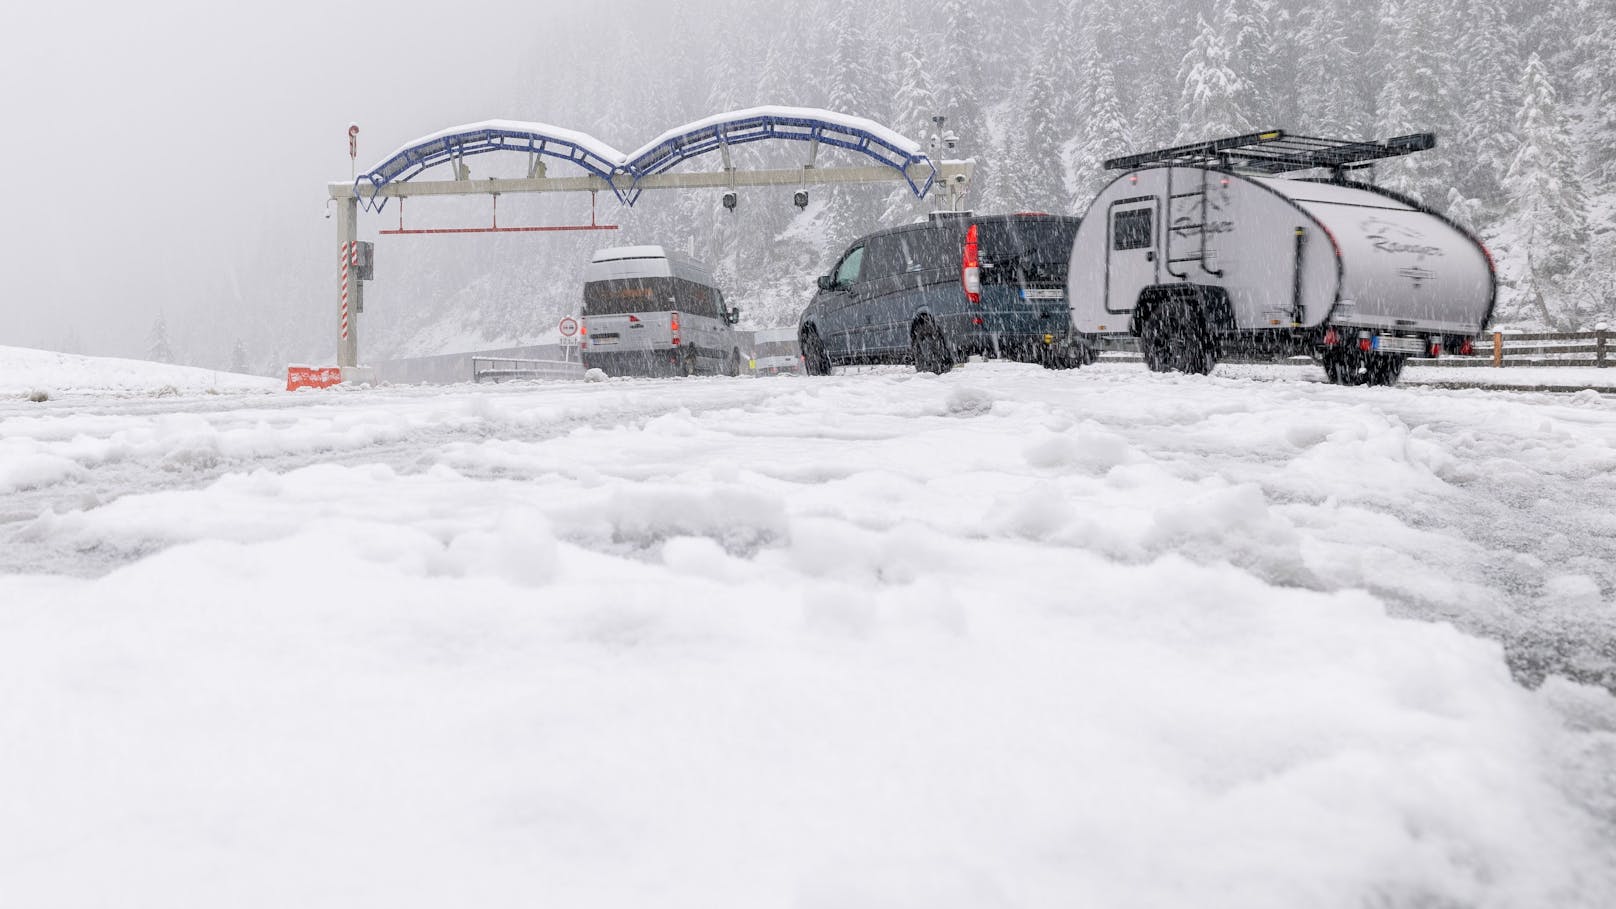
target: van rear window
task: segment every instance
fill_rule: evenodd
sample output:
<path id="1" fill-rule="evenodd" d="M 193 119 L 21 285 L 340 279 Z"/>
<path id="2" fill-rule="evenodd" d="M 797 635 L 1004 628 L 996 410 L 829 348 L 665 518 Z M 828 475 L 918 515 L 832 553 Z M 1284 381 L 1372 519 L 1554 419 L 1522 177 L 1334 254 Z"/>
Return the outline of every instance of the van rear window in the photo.
<path id="1" fill-rule="evenodd" d="M 675 310 L 701 316 L 718 316 L 719 294 L 715 289 L 680 278 L 662 277 L 639 277 L 587 282 L 584 286 L 583 315 L 606 315 Z"/>
<path id="2" fill-rule="evenodd" d="M 995 268 L 983 270 L 983 280 L 1014 283 L 1027 281 L 1064 283 L 1079 219 L 1074 217 L 1013 217 L 977 221 L 981 258 L 984 265 L 991 264 Z"/>

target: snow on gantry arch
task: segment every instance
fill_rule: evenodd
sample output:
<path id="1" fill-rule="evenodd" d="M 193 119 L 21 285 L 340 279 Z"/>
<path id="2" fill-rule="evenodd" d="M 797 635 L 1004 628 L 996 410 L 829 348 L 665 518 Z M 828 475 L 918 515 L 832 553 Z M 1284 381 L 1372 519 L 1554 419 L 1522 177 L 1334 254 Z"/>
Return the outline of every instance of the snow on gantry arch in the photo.
<path id="1" fill-rule="evenodd" d="M 354 180 L 354 193 L 367 210 L 380 211 L 387 203 L 380 190 L 392 182 L 406 182 L 431 167 L 474 155 L 502 151 L 554 157 L 569 161 L 607 182 L 622 203 L 632 205 L 640 195 L 640 178 L 663 173 L 690 159 L 729 146 L 771 139 L 810 142 L 859 152 L 898 172 L 918 198 L 926 195 L 936 180 L 937 168 L 919 144 L 874 121 L 827 110 L 769 106 L 719 114 L 668 130 L 629 156 L 586 133 L 534 122 L 492 120 L 452 127 L 407 143 Z M 926 178 L 918 183 L 909 170 L 923 164 Z"/>
<path id="2" fill-rule="evenodd" d="M 874 121 L 822 109 L 768 106 L 722 113 L 669 130 L 628 156 L 624 169 L 635 180 L 667 171 L 691 158 L 731 146 L 771 139 L 805 141 L 856 151 L 898 171 L 918 197 L 924 197 L 936 179 L 937 169 L 918 143 Z M 917 183 L 908 172 L 911 165 L 924 164 L 929 172 L 923 183 Z M 641 191 L 635 186 L 626 199 L 631 205 Z"/>
<path id="3" fill-rule="evenodd" d="M 550 156 L 570 161 L 594 175 L 609 181 L 622 171 L 626 156 L 611 146 L 587 134 L 541 123 L 501 120 L 489 120 L 450 128 L 412 141 L 396 150 L 375 167 L 354 179 L 355 194 L 368 210 L 379 211 L 385 206 L 386 197 L 378 195 L 381 188 L 390 183 L 408 181 L 430 167 L 474 155 L 502 151 Z"/>

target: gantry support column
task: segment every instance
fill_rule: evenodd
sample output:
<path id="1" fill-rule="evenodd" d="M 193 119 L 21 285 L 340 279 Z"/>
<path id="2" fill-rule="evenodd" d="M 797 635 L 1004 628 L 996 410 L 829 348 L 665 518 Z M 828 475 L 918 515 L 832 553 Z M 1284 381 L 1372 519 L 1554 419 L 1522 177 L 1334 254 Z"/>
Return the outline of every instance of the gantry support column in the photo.
<path id="1" fill-rule="evenodd" d="M 339 307 L 337 364 L 346 371 L 358 366 L 358 316 L 362 306 L 363 284 L 355 274 L 358 216 L 358 198 L 350 194 L 345 198 L 335 198 L 339 247 Z"/>

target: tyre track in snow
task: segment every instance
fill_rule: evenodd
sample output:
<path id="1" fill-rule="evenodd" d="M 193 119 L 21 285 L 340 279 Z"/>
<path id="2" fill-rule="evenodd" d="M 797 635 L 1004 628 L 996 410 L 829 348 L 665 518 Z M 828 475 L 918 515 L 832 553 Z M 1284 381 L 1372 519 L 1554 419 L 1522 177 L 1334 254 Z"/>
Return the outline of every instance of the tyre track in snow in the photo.
<path id="1" fill-rule="evenodd" d="M 1415 558 L 1431 573 L 1436 591 L 1378 577 L 1373 570 L 1306 582 L 1329 590 L 1360 586 L 1379 597 L 1395 615 L 1450 623 L 1470 633 L 1502 642 L 1511 669 L 1521 682 L 1534 687 L 1554 673 L 1616 693 L 1616 491 L 1616 411 L 1609 398 L 1584 390 L 1575 395 L 1524 394 L 1487 389 L 1441 390 L 1418 386 L 1388 389 L 1341 389 L 1306 377 L 1238 374 L 1228 388 L 1237 401 L 1244 383 L 1261 389 L 1258 401 L 1222 412 L 1120 426 L 1123 435 L 1188 474 L 1256 485 L 1277 510 L 1299 520 L 1319 520 L 1338 505 L 1389 517 L 1418 535 L 1419 552 L 1390 553 Z M 1374 470 L 1363 462 L 1343 464 L 1343 469 L 1364 471 L 1357 490 L 1308 487 L 1285 473 L 1334 431 L 1355 432 L 1362 424 L 1382 420 L 1403 445 L 1433 447 L 1423 457 L 1435 462 L 1443 487 L 1413 496 L 1376 496 Z M 1201 464 L 1218 446 L 1217 420 L 1265 411 L 1292 421 L 1301 412 L 1317 424 L 1317 436 L 1291 445 L 1251 446 L 1240 460 Z M 1142 391 L 1194 380 L 1146 375 L 1125 376 Z M 1243 566 L 1276 584 L 1295 583 L 1260 564 Z M 1380 539 L 1364 538 L 1357 545 L 1368 551 L 1387 548 Z M 1313 526 L 1312 532 L 1327 539 L 1344 531 Z M 1344 549 L 1355 548 L 1353 539 L 1332 540 Z M 1373 431 L 1363 442 L 1367 451 L 1378 439 Z"/>

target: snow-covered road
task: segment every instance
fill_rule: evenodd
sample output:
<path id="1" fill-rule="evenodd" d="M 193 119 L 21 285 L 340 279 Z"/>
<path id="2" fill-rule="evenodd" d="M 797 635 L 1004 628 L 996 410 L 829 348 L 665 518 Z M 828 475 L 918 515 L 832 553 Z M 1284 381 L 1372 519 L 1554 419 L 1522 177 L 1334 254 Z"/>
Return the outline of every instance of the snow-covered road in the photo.
<path id="1" fill-rule="evenodd" d="M 1336 389 L 1283 370 L 1225 368 L 1211 378 L 1159 376 L 1116 364 L 1057 374 L 1009 364 L 973 364 L 941 378 L 885 369 L 824 379 L 714 379 L 121 398 L 74 395 L 0 402 L 0 882 L 34 906 L 195 904 L 975 906 L 1604 906 L 1616 902 L 1616 398 L 1403 388 Z"/>

